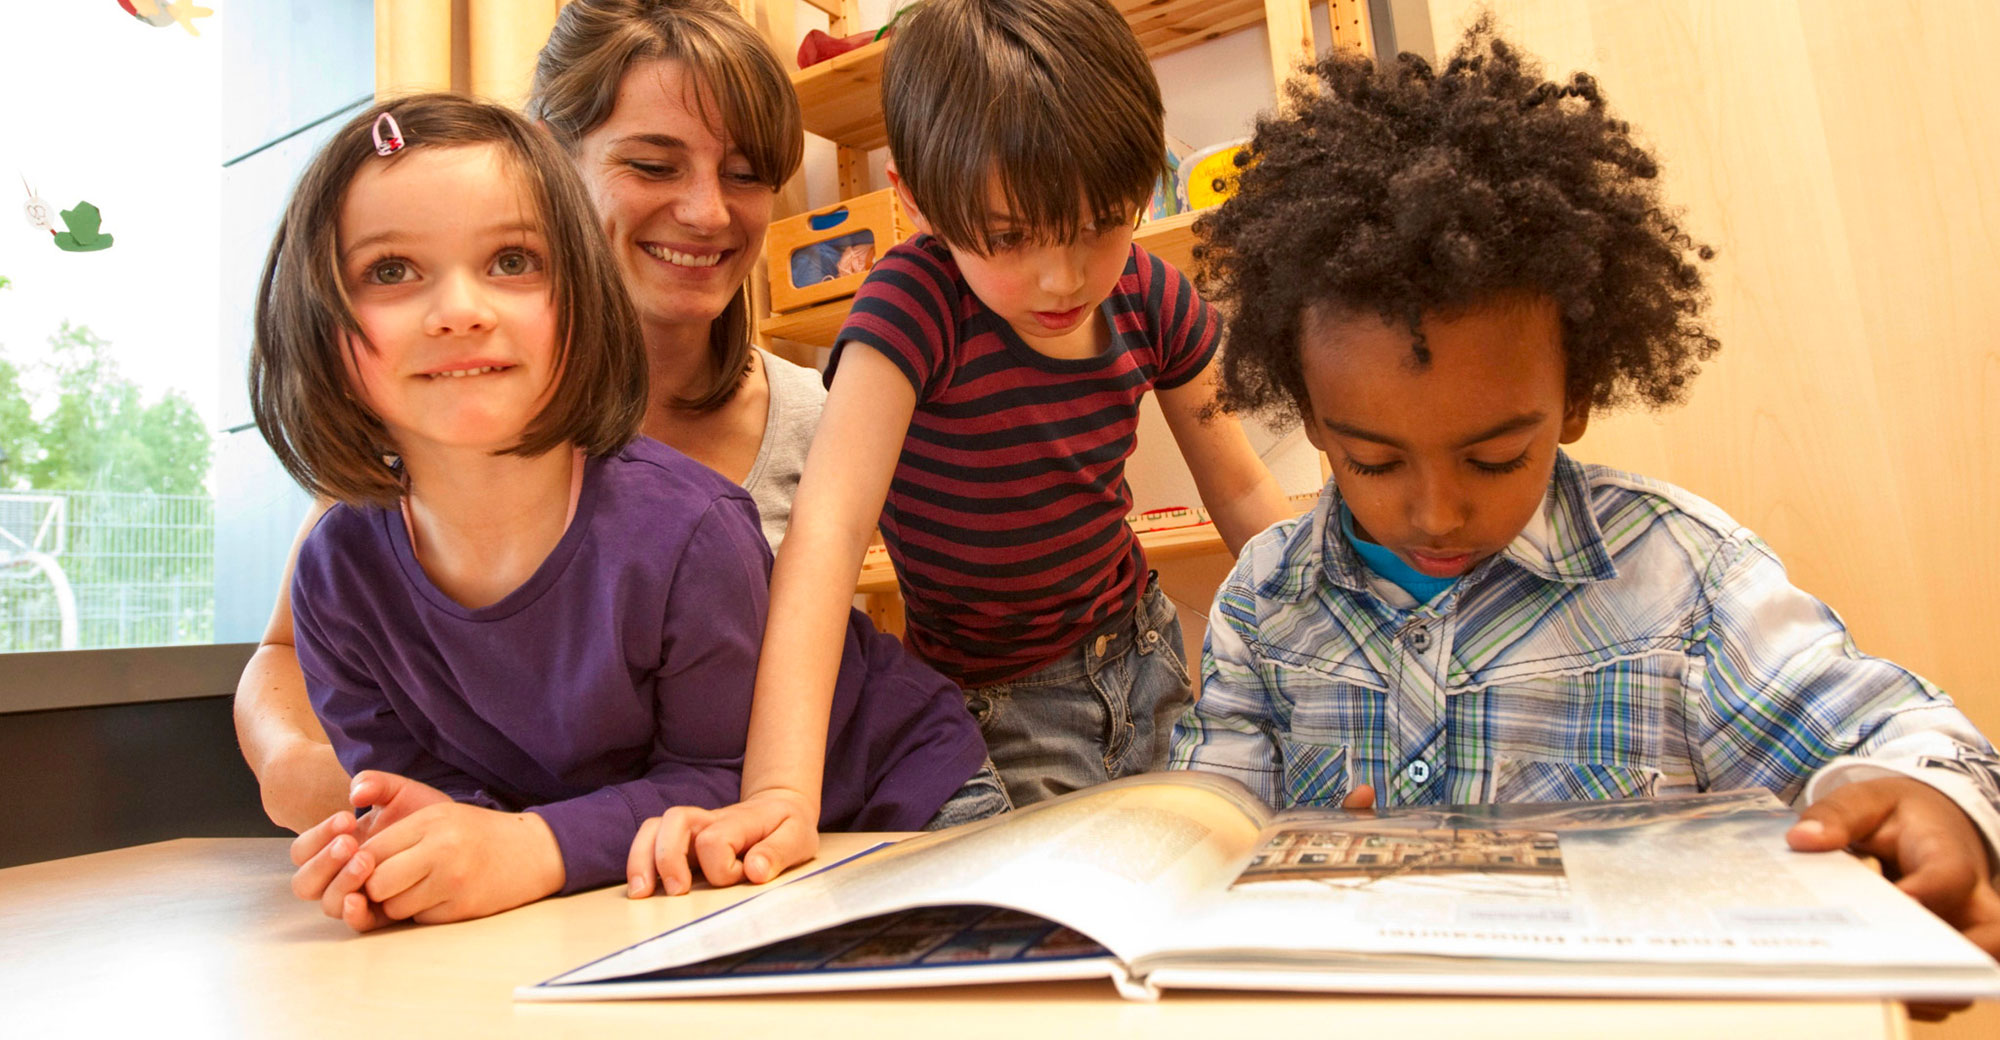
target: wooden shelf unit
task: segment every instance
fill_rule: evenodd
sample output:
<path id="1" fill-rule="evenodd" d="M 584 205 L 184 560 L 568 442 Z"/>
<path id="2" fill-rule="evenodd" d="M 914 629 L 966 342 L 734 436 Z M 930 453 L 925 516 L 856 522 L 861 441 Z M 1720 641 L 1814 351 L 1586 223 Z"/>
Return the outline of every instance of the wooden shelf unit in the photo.
<path id="1" fill-rule="evenodd" d="M 1155 59 L 1263 23 L 1269 35 L 1273 79 L 1278 85 L 1315 52 L 1311 7 L 1327 4 L 1333 45 L 1373 53 L 1367 0 L 1112 0 L 1131 26 L 1149 58 Z M 892 36 L 792 74 L 806 130 L 836 144 L 836 170 L 843 199 L 868 191 L 867 151 L 887 145 L 880 104 L 881 71 Z M 759 341 L 781 340 L 810 347 L 831 346 L 851 306 L 851 297 L 784 314 L 763 314 L 756 326 Z M 880 546 L 868 550 L 856 589 L 869 599 L 869 613 L 884 631 L 901 634 L 902 618 L 894 572 Z M 1226 549 L 1211 522 L 1191 526 L 1141 531 L 1138 538 L 1151 560 L 1169 560 L 1207 555 Z M 1139 228 L 1136 242 L 1185 271 L 1193 271 L 1194 224 L 1200 212 L 1175 215 Z M 830 33 L 836 36 L 858 30 L 856 0 L 805 0 L 830 16 Z M 777 29 L 772 38 L 791 40 L 790 16 L 773 20 L 759 13 L 754 20 Z M 791 356 L 801 364 L 812 364 L 811 350 Z M 793 0 L 769 0 L 788 7 Z M 803 201 L 787 212 L 803 211 Z"/>

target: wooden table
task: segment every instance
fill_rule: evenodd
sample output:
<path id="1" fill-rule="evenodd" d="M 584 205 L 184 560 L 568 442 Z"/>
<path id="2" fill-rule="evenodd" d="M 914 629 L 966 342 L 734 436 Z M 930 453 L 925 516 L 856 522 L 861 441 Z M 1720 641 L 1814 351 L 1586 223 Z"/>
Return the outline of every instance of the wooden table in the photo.
<path id="1" fill-rule="evenodd" d="M 1728 1036 L 1830 1040 L 1907 1036 L 1901 1005 L 1880 1002 L 1800 1003 L 1416 999 L 1177 993 L 1153 1005 L 1120 1000 L 1107 982 L 971 987 L 833 996 L 606 1004 L 515 1004 L 514 986 L 541 980 L 741 898 L 743 888 L 632 902 L 614 888 L 550 900 L 488 919 L 447 926 L 404 927 L 358 937 L 290 896 L 283 839 L 188 839 L 0 870 L 0 1037 L 333 1037 L 362 1040 L 396 1036 L 467 1037 L 869 1037 L 1003 1038 L 1024 1040 L 1271 1036 L 1392 1036 L 1402 1040 L 1455 1040 L 1475 1036 L 1584 1036 L 1620 1039 Z M 878 839 L 859 835 L 828 835 L 822 858 L 838 858 Z"/>

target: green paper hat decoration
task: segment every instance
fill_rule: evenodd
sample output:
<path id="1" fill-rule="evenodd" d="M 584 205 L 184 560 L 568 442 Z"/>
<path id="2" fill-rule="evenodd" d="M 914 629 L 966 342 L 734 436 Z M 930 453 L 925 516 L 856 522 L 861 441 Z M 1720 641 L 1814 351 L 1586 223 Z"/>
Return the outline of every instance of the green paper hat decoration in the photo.
<path id="1" fill-rule="evenodd" d="M 85 252 L 98 251 L 110 248 L 113 243 L 113 236 L 100 233 L 101 215 L 97 207 L 86 201 L 80 201 L 75 208 L 59 212 L 68 231 L 56 232 L 53 237 L 58 248 L 68 252 Z"/>

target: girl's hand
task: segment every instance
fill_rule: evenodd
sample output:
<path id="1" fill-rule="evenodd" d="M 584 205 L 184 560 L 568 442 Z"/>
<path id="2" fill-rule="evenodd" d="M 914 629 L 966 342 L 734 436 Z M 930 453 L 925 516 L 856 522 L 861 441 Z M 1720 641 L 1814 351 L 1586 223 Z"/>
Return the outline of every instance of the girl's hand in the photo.
<path id="1" fill-rule="evenodd" d="M 682 895 L 691 890 L 693 861 L 700 863 L 706 881 L 719 888 L 747 880 L 754 885 L 769 881 L 787 868 L 809 860 L 818 852 L 817 810 L 796 792 L 769 790 L 717 811 L 679 805 L 642 825 L 628 855 L 628 897 L 639 898 L 652 894 L 656 880 L 667 895 Z"/>
<path id="2" fill-rule="evenodd" d="M 360 932 L 397 920 L 437 923 L 482 917 L 540 899 L 561 890 L 566 876 L 559 848 L 547 824 L 535 813 L 506 813 L 448 801 L 418 809 L 407 818 L 381 829 L 354 854 L 354 860 L 368 865 L 366 882 L 345 897 L 340 917 Z"/>
<path id="3" fill-rule="evenodd" d="M 356 895 L 369 876 L 375 857 L 356 854 L 374 833 L 405 818 L 424 806 L 450 802 L 450 797 L 430 786 L 393 773 L 363 770 L 349 784 L 348 799 L 355 808 L 373 808 L 365 817 L 343 810 L 301 833 L 291 846 L 290 857 L 297 868 L 292 883 L 294 894 L 304 900 L 320 902 L 325 916 L 341 918 L 360 931 L 383 924 L 363 896 Z"/>
<path id="4" fill-rule="evenodd" d="M 360 889 L 374 863 L 372 856 L 355 856 L 362 846 L 377 831 L 425 807 L 453 800 L 440 789 L 394 773 L 363 769 L 348 785 L 348 801 L 355 808 L 371 808 L 375 811 L 360 817 L 352 812 L 337 812 L 292 840 L 292 865 L 299 869 L 292 876 L 292 895 L 320 904 L 321 913 L 356 924 L 370 920 L 368 914 L 348 913 L 348 896 Z"/>

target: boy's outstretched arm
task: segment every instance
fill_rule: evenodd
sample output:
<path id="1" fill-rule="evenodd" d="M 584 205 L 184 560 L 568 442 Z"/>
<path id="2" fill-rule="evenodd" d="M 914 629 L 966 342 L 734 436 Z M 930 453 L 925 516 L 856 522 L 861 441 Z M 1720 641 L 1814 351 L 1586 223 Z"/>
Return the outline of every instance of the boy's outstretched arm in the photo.
<path id="1" fill-rule="evenodd" d="M 773 567 L 769 617 L 760 654 L 744 761 L 741 802 L 718 810 L 669 809 L 651 835 L 659 881 L 669 895 L 689 891 L 696 861 L 710 884 L 761 883 L 816 854 L 825 751 L 831 706 L 855 584 L 870 537 L 879 519 L 915 407 L 915 390 L 901 369 L 874 348 L 852 343 L 843 351 L 795 498 L 790 525 Z M 636 863 L 647 835 L 642 832 L 631 853 Z"/>
<path id="2" fill-rule="evenodd" d="M 1805 808 L 1786 840 L 1799 851 L 1825 851 L 1847 848 L 1876 857 L 1899 888 L 1950 924 L 1990 955 L 2000 959 L 2000 898 L 1992 881 L 1997 868 L 1970 817 L 1936 788 L 1908 777 L 1883 777 L 1846 784 Z"/>
<path id="3" fill-rule="evenodd" d="M 1827 849 L 1851 845 L 1880 857 L 1900 886 L 1992 954 L 2000 951 L 2000 911 L 1992 882 L 2000 840 L 2000 762 L 1991 745 L 1941 690 L 1892 662 L 1862 654 L 1833 610 L 1793 585 L 1767 546 L 1739 531 L 1717 556 L 1704 581 L 1709 612 L 1702 629 L 1700 702 L 1689 705 L 1690 717 L 1700 721 L 1699 758 L 1705 788 L 1765 787 L 1805 806 L 1789 841 L 1798 849 Z"/>
<path id="4" fill-rule="evenodd" d="M 1215 400 L 1218 366 L 1212 359 L 1197 376 L 1182 385 L 1157 391 L 1162 412 L 1191 473 L 1203 504 L 1232 555 L 1237 554 L 1249 539 L 1276 522 L 1293 515 L 1273 474 L 1251 447 L 1239 421 L 1225 414 L 1205 423 L 1200 416 Z"/>

